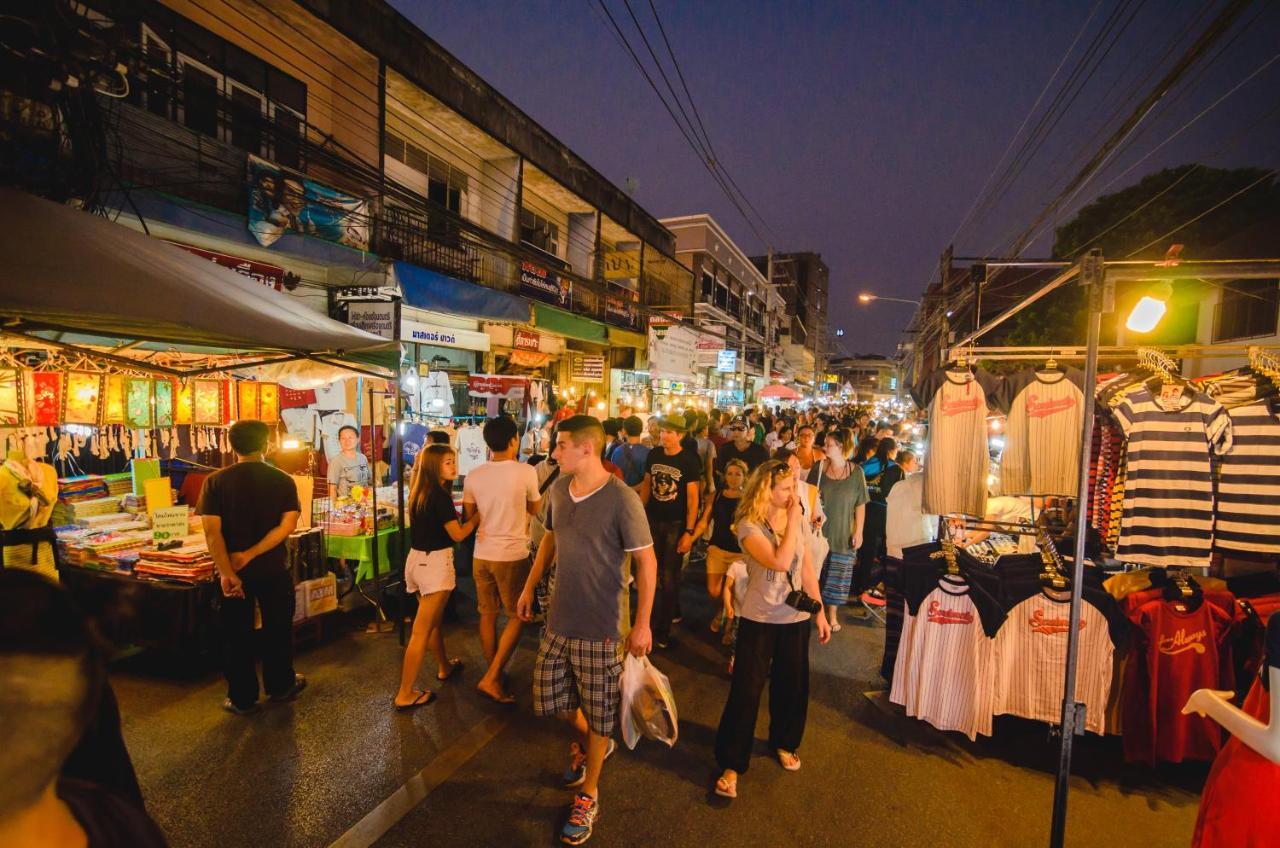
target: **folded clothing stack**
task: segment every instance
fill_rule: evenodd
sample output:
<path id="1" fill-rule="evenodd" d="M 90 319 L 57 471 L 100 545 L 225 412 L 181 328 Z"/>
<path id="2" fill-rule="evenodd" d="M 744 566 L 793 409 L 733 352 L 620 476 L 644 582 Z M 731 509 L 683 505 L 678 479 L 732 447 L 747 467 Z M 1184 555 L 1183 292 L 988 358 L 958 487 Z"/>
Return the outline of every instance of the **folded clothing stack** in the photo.
<path id="1" fill-rule="evenodd" d="M 85 475 L 58 479 L 59 500 L 70 503 L 106 497 L 109 493 L 107 485 L 103 477 L 99 475 Z"/>
<path id="2" fill-rule="evenodd" d="M 141 551 L 133 568 L 134 574 L 143 579 L 172 580 L 189 583 L 205 582 L 213 579 L 215 568 L 203 536 L 189 536 L 184 538 L 182 547 L 161 551 L 148 548 Z"/>

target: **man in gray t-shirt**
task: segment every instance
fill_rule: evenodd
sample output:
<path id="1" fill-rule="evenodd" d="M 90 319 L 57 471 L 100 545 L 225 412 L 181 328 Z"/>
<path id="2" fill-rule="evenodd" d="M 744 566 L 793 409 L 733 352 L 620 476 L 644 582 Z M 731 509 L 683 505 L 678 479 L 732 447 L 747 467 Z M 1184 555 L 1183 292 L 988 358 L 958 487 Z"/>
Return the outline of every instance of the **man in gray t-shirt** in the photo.
<path id="1" fill-rule="evenodd" d="M 556 560 L 556 578 L 548 618 L 535 663 L 533 689 L 535 714 L 558 716 L 572 725 L 577 739 L 570 747 L 571 762 L 564 776 L 565 787 L 577 790 L 561 839 L 568 844 L 580 844 L 588 839 L 599 810 L 598 785 L 604 759 L 615 746 L 612 737 L 616 727 L 623 654 L 619 623 L 620 596 L 624 588 L 623 564 L 629 551 L 635 563 L 638 596 L 635 623 L 626 640 L 626 649 L 637 657 L 649 653 L 652 641 L 650 627 L 657 568 L 647 517 L 638 495 L 604 468 L 600 458 L 606 437 L 599 420 L 580 414 L 560 423 L 554 453 L 563 475 L 547 492 L 546 529 L 516 609 L 523 620 L 531 621 L 534 589 L 552 560 Z"/>

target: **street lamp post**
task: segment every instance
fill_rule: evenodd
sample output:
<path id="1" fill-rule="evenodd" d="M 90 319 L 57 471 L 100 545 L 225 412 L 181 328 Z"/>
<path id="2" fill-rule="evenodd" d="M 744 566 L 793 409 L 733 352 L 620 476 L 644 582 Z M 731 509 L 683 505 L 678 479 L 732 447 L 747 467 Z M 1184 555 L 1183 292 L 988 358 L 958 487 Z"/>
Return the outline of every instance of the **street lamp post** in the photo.
<path id="1" fill-rule="evenodd" d="M 921 306 L 921 300 L 878 295 L 870 293 L 862 293 L 857 296 L 858 301 L 864 304 L 868 304 L 874 301 L 885 301 L 910 304 L 917 306 Z"/>

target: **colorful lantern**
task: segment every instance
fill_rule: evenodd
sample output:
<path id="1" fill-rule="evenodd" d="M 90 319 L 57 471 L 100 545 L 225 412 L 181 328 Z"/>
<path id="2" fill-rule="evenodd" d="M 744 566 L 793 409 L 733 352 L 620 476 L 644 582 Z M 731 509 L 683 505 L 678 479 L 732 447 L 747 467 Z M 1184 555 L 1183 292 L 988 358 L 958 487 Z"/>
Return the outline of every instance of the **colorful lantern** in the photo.
<path id="1" fill-rule="evenodd" d="M 126 422 L 128 426 L 135 428 L 149 429 L 155 427 L 155 403 L 154 382 L 147 378 L 128 377 L 125 381 L 125 400 Z"/>

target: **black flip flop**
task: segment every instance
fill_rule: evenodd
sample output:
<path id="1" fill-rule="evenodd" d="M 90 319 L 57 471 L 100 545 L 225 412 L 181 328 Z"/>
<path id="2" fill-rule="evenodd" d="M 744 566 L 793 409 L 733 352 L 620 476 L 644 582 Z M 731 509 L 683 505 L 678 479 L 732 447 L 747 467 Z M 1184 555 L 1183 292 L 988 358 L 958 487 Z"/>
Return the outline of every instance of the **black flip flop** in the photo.
<path id="1" fill-rule="evenodd" d="M 440 682 L 446 682 L 453 678 L 459 672 L 463 669 L 464 665 L 460 659 L 454 658 L 449 661 L 449 670 L 443 677 L 437 674 L 437 680 Z"/>
<path id="2" fill-rule="evenodd" d="M 417 708 L 431 704 L 436 698 L 435 693 L 430 691 L 423 691 L 411 704 L 401 705 L 394 705 L 396 712 L 405 712 L 413 710 Z"/>
<path id="3" fill-rule="evenodd" d="M 500 698 L 493 695 L 488 692 L 477 687 L 476 691 L 483 697 L 501 706 L 515 706 L 517 702 L 516 697 L 508 692 L 504 697 Z"/>

